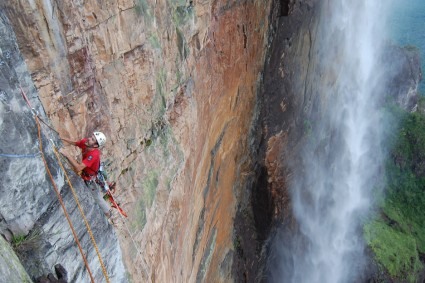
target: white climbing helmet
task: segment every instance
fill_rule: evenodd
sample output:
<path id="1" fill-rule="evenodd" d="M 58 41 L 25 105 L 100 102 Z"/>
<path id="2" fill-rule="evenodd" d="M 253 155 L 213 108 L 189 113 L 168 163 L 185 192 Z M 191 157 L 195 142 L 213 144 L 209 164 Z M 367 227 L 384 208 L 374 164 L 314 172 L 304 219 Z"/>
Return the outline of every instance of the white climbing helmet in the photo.
<path id="1" fill-rule="evenodd" d="M 106 141 L 106 136 L 101 132 L 93 132 L 93 136 L 94 135 L 99 146 L 99 147 L 103 147 L 105 145 Z"/>

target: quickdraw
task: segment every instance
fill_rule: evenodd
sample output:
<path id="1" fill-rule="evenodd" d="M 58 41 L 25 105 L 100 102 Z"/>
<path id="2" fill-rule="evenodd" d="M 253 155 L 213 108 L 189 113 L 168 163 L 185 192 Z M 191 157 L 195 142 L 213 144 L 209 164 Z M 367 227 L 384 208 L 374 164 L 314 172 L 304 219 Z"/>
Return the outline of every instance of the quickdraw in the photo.
<path id="1" fill-rule="evenodd" d="M 115 192 L 116 184 L 115 182 L 109 183 L 107 182 L 105 177 L 103 173 L 99 169 L 96 180 L 95 180 L 98 185 L 102 188 L 105 193 L 104 197 L 103 198 L 110 203 L 111 207 L 117 210 L 122 216 L 127 217 L 126 213 L 119 205 L 115 200 L 113 196 Z"/>
<path id="2" fill-rule="evenodd" d="M 104 199 L 110 202 L 111 206 L 112 207 L 116 209 L 122 216 L 127 217 L 127 215 L 126 213 L 119 205 L 115 200 L 113 197 L 112 193 L 109 189 L 104 196 Z"/>

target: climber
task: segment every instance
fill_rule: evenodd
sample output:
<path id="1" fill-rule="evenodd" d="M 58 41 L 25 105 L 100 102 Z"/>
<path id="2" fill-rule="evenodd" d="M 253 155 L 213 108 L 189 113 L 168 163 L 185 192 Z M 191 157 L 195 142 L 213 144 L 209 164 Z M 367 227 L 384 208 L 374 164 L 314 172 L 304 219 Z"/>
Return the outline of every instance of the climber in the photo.
<path id="1" fill-rule="evenodd" d="M 96 179 L 100 164 L 100 148 L 104 146 L 106 142 L 106 138 L 104 134 L 100 132 L 94 132 L 90 137 L 82 139 L 78 141 L 73 141 L 60 137 L 62 141 L 63 141 L 80 148 L 82 152 L 82 162 L 80 163 L 73 158 L 64 148 L 60 149 L 60 153 L 66 157 L 73 168 L 81 177 L 84 181 L 86 185 L 90 190 L 94 198 L 108 219 L 110 219 L 111 215 L 110 207 L 106 201 L 104 200 L 102 192 L 97 188 Z"/>

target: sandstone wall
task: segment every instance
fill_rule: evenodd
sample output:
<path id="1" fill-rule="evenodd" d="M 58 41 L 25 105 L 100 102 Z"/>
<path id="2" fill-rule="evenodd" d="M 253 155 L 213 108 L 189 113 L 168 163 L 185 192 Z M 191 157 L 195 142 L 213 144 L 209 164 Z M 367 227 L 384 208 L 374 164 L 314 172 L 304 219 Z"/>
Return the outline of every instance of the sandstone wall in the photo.
<path id="1" fill-rule="evenodd" d="M 270 2 L 254 0 L 182 1 L 113 0 L 103 1 L 90 0 L 86 1 L 13 0 L 1 4 L 15 31 L 18 43 L 47 116 L 62 135 L 76 140 L 96 129 L 107 133 L 108 141 L 103 153 L 111 179 L 118 181 L 117 199 L 130 216 L 126 219 L 116 216 L 116 229 L 124 255 L 124 263 L 134 282 L 192 282 L 196 281 L 219 282 L 232 280 L 231 268 L 233 260 L 233 221 L 245 176 L 250 175 L 250 160 L 248 148 L 248 135 L 256 101 L 256 94 L 264 59 Z"/>
<path id="2" fill-rule="evenodd" d="M 55 264 L 61 263 L 70 274 L 69 279 L 73 282 L 88 282 L 89 278 L 76 244 L 73 235 L 54 191 L 53 182 L 60 193 L 81 244 L 82 250 L 88 261 L 95 280 L 101 282 L 104 277 L 99 260 L 86 227 L 79 212 L 75 201 L 65 180 L 64 174 L 53 152 L 49 138 L 57 143 L 57 139 L 44 124 L 40 126 L 40 131 L 29 107 L 26 103 L 21 92 L 22 87 L 29 102 L 38 115 L 48 121 L 29 73 L 17 46 L 15 36 L 8 20 L 2 10 L 0 10 L 0 125 L 1 132 L 0 143 L 1 152 L 0 159 L 1 180 L 0 185 L 0 234 L 13 244 L 21 262 L 32 279 L 51 272 Z M 72 180 L 80 200 L 81 206 L 91 227 L 92 234 L 97 243 L 101 258 L 106 259 L 105 266 L 107 272 L 115 282 L 122 282 L 127 280 L 122 259 L 121 251 L 116 234 L 98 208 L 94 207 L 90 193 L 84 190 L 84 184 L 74 176 Z M 2 269 L 6 268 L 8 272 L 2 272 L 1 282 L 28 282 L 29 277 L 20 270 L 18 264 L 14 262 L 16 255 L 7 256 L 11 250 L 8 242 L 1 245 L 4 251 L 3 256 L 12 261 L 3 260 L 0 264 Z M 47 173 L 43 157 L 51 174 Z M 40 151 L 40 142 L 44 150 Z"/>

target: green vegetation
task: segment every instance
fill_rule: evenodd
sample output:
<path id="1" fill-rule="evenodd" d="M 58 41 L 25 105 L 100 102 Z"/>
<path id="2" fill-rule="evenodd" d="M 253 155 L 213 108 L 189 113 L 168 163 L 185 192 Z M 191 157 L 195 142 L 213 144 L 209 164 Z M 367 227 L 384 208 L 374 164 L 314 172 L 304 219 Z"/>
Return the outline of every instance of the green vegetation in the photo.
<path id="1" fill-rule="evenodd" d="M 128 282 L 133 283 L 134 283 L 134 281 L 131 275 L 127 270 L 125 273 L 125 277 L 126 276 Z"/>
<path id="2" fill-rule="evenodd" d="M 239 256 L 243 256 L 243 251 L 240 237 L 238 236 L 237 236 L 233 238 L 233 246 L 234 250 L 238 253 Z"/>
<path id="3" fill-rule="evenodd" d="M 131 225 L 133 231 L 141 231 L 146 224 L 147 220 L 146 209 L 151 207 L 153 203 L 158 185 L 159 183 L 158 178 L 158 174 L 156 171 L 152 171 L 147 175 L 142 184 L 143 194 L 140 200 L 136 206 L 134 213 L 134 220 Z"/>
<path id="4" fill-rule="evenodd" d="M 143 182 L 143 190 L 144 190 L 143 194 L 143 198 L 146 205 L 150 208 L 152 205 L 155 197 L 156 191 L 157 188 L 159 183 L 158 178 L 158 172 L 154 171 L 151 171 L 146 177 Z"/>
<path id="5" fill-rule="evenodd" d="M 183 80 L 183 74 L 181 70 L 180 61 L 178 57 L 176 57 L 175 60 L 176 77 L 176 81 L 177 85 L 173 86 L 172 90 L 174 91 L 178 89 L 181 84 Z"/>
<path id="6" fill-rule="evenodd" d="M 135 7 L 136 13 L 140 16 L 144 16 L 145 22 L 148 25 L 150 25 L 153 21 L 152 9 L 150 7 L 147 1 L 148 0 L 136 0 L 135 3 Z"/>
<path id="7" fill-rule="evenodd" d="M 161 49 L 161 45 L 158 37 L 156 34 L 151 34 L 148 39 L 151 45 L 154 49 Z"/>
<path id="8" fill-rule="evenodd" d="M 183 32 L 186 28 L 184 26 L 189 23 L 190 20 L 194 18 L 193 7 L 192 5 L 186 6 L 187 5 L 186 1 L 181 1 L 168 1 L 171 8 L 172 20 L 176 29 L 177 43 L 178 51 L 179 49 L 180 60 L 183 60 L 187 58 L 189 54 L 189 49 L 186 43 L 186 40 Z"/>
<path id="9" fill-rule="evenodd" d="M 145 139 L 141 141 L 140 144 L 141 146 L 146 145 L 144 146 L 148 147 L 152 144 L 152 140 L 150 139 Z"/>
<path id="10" fill-rule="evenodd" d="M 127 168 L 125 168 L 121 171 L 120 175 L 122 175 L 126 174 L 129 170 L 128 166 Z"/>
<path id="11" fill-rule="evenodd" d="M 187 23 L 189 19 L 193 18 L 193 10 L 189 7 L 181 6 L 177 6 L 174 10 L 172 17 L 174 24 L 175 22 L 176 27 L 183 25 Z"/>
<path id="12" fill-rule="evenodd" d="M 166 110 L 166 101 L 167 95 L 166 91 L 167 81 L 167 76 L 164 68 L 162 68 L 156 75 L 156 91 L 155 100 L 153 104 L 153 111 L 158 120 L 159 118 L 163 116 Z"/>
<path id="13" fill-rule="evenodd" d="M 193 13 L 193 6 L 191 5 L 187 6 L 187 4 L 185 0 L 176 0 L 178 1 L 173 0 L 173 1 L 169 0 L 168 3 L 170 5 L 172 13 L 172 20 L 176 27 L 178 27 L 182 25 L 185 25 L 189 20 L 193 18 L 194 14 Z"/>
<path id="14" fill-rule="evenodd" d="M 162 189 L 167 188 L 170 192 L 172 182 L 177 174 L 177 170 L 184 160 L 183 156 L 183 152 L 179 149 L 178 144 L 173 135 L 172 129 L 168 126 L 164 120 L 160 119 L 152 123 L 150 137 L 140 141 L 140 145 L 145 147 L 143 151 L 147 160 L 148 160 L 146 169 L 139 186 L 140 199 L 131 214 L 135 216 L 131 221 L 131 227 L 132 231 L 141 231 L 146 224 L 148 215 L 154 202 L 159 187 Z M 158 168 L 163 168 L 164 170 L 158 172 Z"/>
<path id="15" fill-rule="evenodd" d="M 376 260 L 383 266 L 392 278 L 401 280 L 406 279 L 410 282 L 415 282 L 417 272 L 423 268 L 422 264 L 419 259 L 415 238 L 408 234 L 403 232 L 396 228 L 392 227 L 382 219 L 379 219 L 366 224 L 364 230 L 366 240 L 376 256 Z"/>
<path id="16" fill-rule="evenodd" d="M 27 256 L 27 254 L 39 248 L 41 244 L 40 242 L 41 240 L 42 230 L 41 230 L 37 228 L 33 230 L 27 235 L 17 235 L 12 238 L 11 243 L 12 247 L 19 259 L 24 260 Z"/>
<path id="17" fill-rule="evenodd" d="M 19 247 L 25 243 L 26 235 L 17 235 L 19 236 L 14 236 L 11 241 L 12 245 L 12 246 L 14 249 Z"/>
<path id="18" fill-rule="evenodd" d="M 424 266 L 420 259 L 421 255 L 425 254 L 425 134 L 425 116 L 420 112 L 410 113 L 394 108 L 389 110 L 400 122 L 397 129 L 389 140 L 390 157 L 387 162 L 386 169 L 387 186 L 384 199 L 380 205 L 380 214 L 364 226 L 364 233 L 366 241 L 374 253 L 377 261 L 395 281 L 402 281 L 415 282 L 419 271 L 423 270 Z"/>
<path id="19" fill-rule="evenodd" d="M 313 128 L 312 125 L 311 121 L 307 119 L 305 119 L 303 124 L 304 134 L 306 136 L 310 136 L 312 133 Z"/>
<path id="20" fill-rule="evenodd" d="M 142 198 L 138 203 L 135 210 L 134 215 L 134 221 L 132 221 L 131 225 L 133 232 L 136 231 L 141 231 L 146 224 L 147 220 L 146 215 L 146 207 L 144 199 Z"/>
<path id="21" fill-rule="evenodd" d="M 186 43 L 184 36 L 184 35 L 177 27 L 176 29 L 177 41 L 177 45 L 179 52 L 180 58 L 182 61 L 186 59 L 187 58 L 189 54 L 189 50 Z"/>

